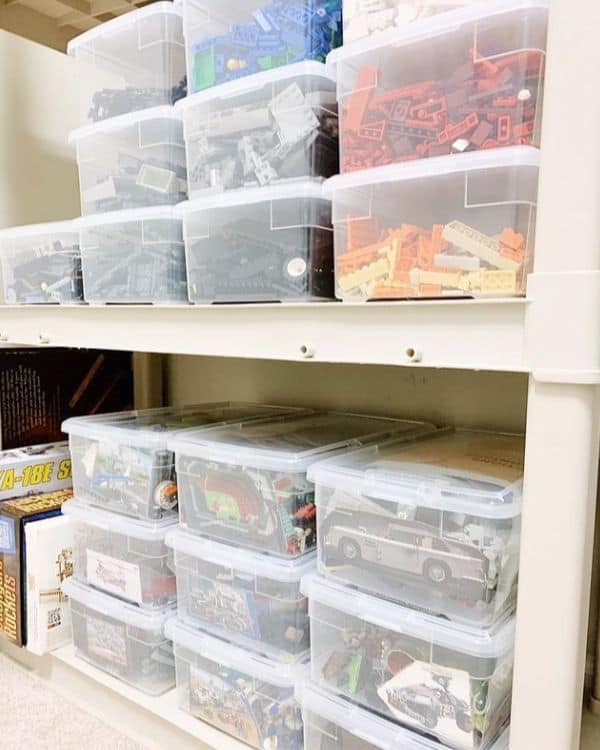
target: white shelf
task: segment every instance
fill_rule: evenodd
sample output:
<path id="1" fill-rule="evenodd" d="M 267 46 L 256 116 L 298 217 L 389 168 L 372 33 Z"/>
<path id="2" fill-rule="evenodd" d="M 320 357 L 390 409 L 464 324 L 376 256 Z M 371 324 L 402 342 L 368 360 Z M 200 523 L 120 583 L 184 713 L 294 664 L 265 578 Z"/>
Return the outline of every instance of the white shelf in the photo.
<path id="1" fill-rule="evenodd" d="M 0 306 L 0 341 L 12 344 L 109 348 L 113 349 L 286 360 L 312 359 L 325 362 L 395 365 L 411 364 L 420 366 L 522 372 L 529 370 L 525 354 L 525 325 L 528 302 L 522 299 L 496 301 L 482 300 L 457 300 L 354 304 L 324 303 L 276 305 L 178 306 Z M 406 353 L 412 349 L 417 353 L 412 357 Z"/>

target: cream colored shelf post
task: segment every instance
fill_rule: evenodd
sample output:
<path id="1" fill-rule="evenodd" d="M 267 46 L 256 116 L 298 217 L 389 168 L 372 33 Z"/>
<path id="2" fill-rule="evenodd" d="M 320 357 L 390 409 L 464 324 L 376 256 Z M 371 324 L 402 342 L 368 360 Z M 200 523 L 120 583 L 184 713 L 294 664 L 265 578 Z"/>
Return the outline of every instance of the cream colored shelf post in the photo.
<path id="1" fill-rule="evenodd" d="M 582 703 L 600 427 L 600 152 L 600 98 L 597 91 L 600 66 L 600 4 L 595 0 L 551 0 L 535 267 L 528 293 L 530 304 L 526 329 L 531 368 L 528 406 L 524 504 L 511 738 L 510 750 L 579 750 Z"/>

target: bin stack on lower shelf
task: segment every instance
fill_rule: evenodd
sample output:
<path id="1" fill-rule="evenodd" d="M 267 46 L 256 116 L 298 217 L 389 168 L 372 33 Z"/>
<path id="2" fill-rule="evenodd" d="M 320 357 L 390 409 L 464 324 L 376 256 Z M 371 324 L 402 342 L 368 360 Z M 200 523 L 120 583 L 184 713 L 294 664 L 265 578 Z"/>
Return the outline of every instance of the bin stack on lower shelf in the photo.
<path id="1" fill-rule="evenodd" d="M 250 419 L 296 411 L 292 408 L 256 404 L 227 402 L 176 409 L 160 409 L 67 419 L 62 428 L 69 433 L 75 499 L 64 506 L 64 513 L 74 519 L 75 529 L 73 577 L 64 588 L 71 600 L 74 642 L 78 655 L 146 693 L 157 695 L 175 685 L 175 667 L 171 644 L 164 634 L 165 622 L 175 614 L 176 585 L 165 537 L 177 524 L 177 489 L 175 484 L 173 455 L 167 449 L 167 438 L 181 429 L 225 422 L 229 419 Z"/>
<path id="2" fill-rule="evenodd" d="M 166 543 L 172 548 L 178 595 L 178 618 L 168 623 L 166 632 L 174 641 L 180 707 L 256 748 L 282 747 L 294 750 L 302 748 L 302 720 L 294 691 L 308 675 L 306 663 L 309 651 L 308 601 L 301 588 L 303 578 L 315 571 L 316 517 L 313 486 L 306 475 L 309 465 L 319 458 L 395 434 L 406 438 L 434 429 L 423 423 L 357 415 L 311 412 L 179 433 L 168 442 L 176 457 L 180 528 L 169 533 Z"/>
<path id="3" fill-rule="evenodd" d="M 319 575 L 303 579 L 302 590 L 309 599 L 312 681 L 302 693 L 310 697 L 305 709 L 316 724 L 336 721 L 340 706 L 369 723 L 371 712 L 423 737 L 457 750 L 494 748 L 509 720 L 511 691 L 524 443 L 522 437 L 470 431 L 445 432 L 409 443 L 393 440 L 315 464 L 308 473 L 316 488 Z M 331 696 L 320 715 L 311 696 L 315 684 Z M 343 741 L 330 747 L 346 748 Z M 394 733 L 391 724 L 384 732 Z"/>

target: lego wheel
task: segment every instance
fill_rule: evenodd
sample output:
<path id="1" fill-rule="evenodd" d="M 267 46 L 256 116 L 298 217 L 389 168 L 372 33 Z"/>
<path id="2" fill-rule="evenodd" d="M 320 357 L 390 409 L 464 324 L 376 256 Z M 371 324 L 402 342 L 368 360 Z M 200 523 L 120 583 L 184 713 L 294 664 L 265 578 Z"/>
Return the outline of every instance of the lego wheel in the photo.
<path id="1" fill-rule="evenodd" d="M 428 560 L 425 564 L 423 570 L 425 577 L 432 583 L 436 585 L 445 585 L 451 578 L 451 572 L 449 567 L 444 563 L 438 560 Z"/>
<path id="2" fill-rule="evenodd" d="M 347 538 L 342 538 L 339 543 L 339 551 L 342 558 L 347 561 L 352 562 L 358 561 L 361 557 L 361 553 L 359 545 L 354 540 Z"/>

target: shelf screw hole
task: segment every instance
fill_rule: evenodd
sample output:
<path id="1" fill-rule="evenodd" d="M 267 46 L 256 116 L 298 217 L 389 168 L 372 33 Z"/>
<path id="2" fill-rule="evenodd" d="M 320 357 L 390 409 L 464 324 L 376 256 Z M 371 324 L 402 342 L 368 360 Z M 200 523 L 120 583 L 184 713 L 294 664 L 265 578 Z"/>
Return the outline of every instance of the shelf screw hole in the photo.
<path id="1" fill-rule="evenodd" d="M 314 356 L 314 352 L 313 348 L 307 345 L 304 344 L 300 346 L 300 353 L 302 357 L 308 359 L 313 357 Z"/>
<path id="2" fill-rule="evenodd" d="M 421 361 L 422 357 L 422 352 L 410 346 L 405 349 L 405 355 L 408 361 L 413 362 L 417 362 Z"/>
<path id="3" fill-rule="evenodd" d="M 47 334 L 41 333 L 39 335 L 39 343 L 42 344 L 49 344 L 50 340 L 49 336 Z"/>

